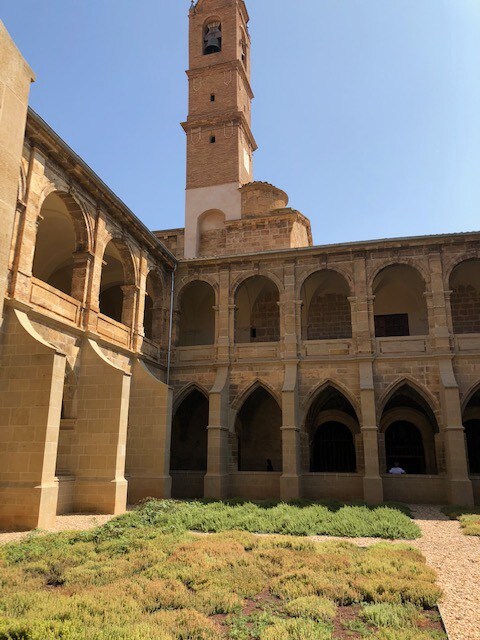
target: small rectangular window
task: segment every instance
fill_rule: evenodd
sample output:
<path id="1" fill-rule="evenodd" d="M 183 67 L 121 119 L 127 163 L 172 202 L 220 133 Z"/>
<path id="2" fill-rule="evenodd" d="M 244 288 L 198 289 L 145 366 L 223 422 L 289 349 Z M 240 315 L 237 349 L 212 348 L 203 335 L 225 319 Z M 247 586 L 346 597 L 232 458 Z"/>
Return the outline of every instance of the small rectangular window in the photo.
<path id="1" fill-rule="evenodd" d="M 214 135 L 210 137 L 210 143 L 212 144 L 216 143 L 216 135 L 215 137 Z"/>
<path id="2" fill-rule="evenodd" d="M 256 339 L 257 335 L 257 329 L 255 327 L 251 327 L 250 330 L 250 338 L 252 339 Z"/>
<path id="3" fill-rule="evenodd" d="M 375 316 L 375 337 L 382 337 L 409 336 L 409 327 L 408 314 L 392 314 L 388 315 L 379 315 Z"/>
<path id="4" fill-rule="evenodd" d="M 210 99 L 211 102 L 215 102 L 216 98 L 215 94 L 211 94 Z"/>

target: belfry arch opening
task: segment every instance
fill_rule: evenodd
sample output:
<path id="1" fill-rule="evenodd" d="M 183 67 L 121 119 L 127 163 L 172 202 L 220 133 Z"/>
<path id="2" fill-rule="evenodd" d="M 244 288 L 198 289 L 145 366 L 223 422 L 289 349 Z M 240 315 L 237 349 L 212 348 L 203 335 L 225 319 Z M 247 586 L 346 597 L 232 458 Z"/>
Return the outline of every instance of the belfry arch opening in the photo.
<path id="1" fill-rule="evenodd" d="M 51 286 L 68 295 L 72 295 L 72 285 L 74 269 L 74 252 L 82 249 L 83 240 L 79 236 L 79 228 L 83 221 L 73 219 L 72 214 L 63 197 L 56 192 L 52 192 L 44 201 L 40 211 L 38 228 L 37 232 L 32 272 L 34 277 L 45 282 Z"/>
<path id="2" fill-rule="evenodd" d="M 197 280 L 187 284 L 181 293 L 179 314 L 180 313 L 178 329 L 178 346 L 193 346 L 212 345 L 215 341 L 215 293 L 211 285 L 204 281 Z"/>
<path id="3" fill-rule="evenodd" d="M 375 333 L 376 337 L 428 335 L 428 321 L 424 282 L 418 271 L 409 265 L 395 264 L 385 268 L 378 273 L 373 284 Z"/>
<path id="4" fill-rule="evenodd" d="M 383 410 L 381 420 L 381 441 L 384 451 L 382 456 L 384 471 L 388 472 L 391 468 L 398 465 L 404 469 L 407 474 L 437 474 L 436 437 L 439 431 L 435 415 L 426 399 L 411 385 L 404 383 L 390 397 Z"/>
<path id="5" fill-rule="evenodd" d="M 99 303 L 100 313 L 118 322 L 129 323 L 127 316 L 125 305 L 125 287 L 129 284 L 133 284 L 132 265 L 126 264 L 126 261 L 131 261 L 128 251 L 122 244 L 112 239 L 106 246 L 104 253 L 99 298 Z"/>
<path id="6" fill-rule="evenodd" d="M 350 289 L 344 277 L 335 271 L 326 270 L 313 273 L 304 282 L 301 290 L 302 310 L 302 340 L 346 339 L 352 337 L 351 312 L 350 303 L 348 299 L 350 295 Z"/>
<path id="7" fill-rule="evenodd" d="M 198 225 L 198 256 L 211 256 L 218 255 L 225 246 L 226 241 L 225 214 L 220 210 L 208 210 L 200 217 Z"/>
<path id="8" fill-rule="evenodd" d="M 207 471 L 207 430 L 209 415 L 209 403 L 207 397 L 197 389 L 192 389 L 179 405 L 175 412 L 172 424 L 171 453 L 170 466 L 172 471 Z"/>
<path id="9" fill-rule="evenodd" d="M 242 283 L 237 290 L 235 298 L 236 313 L 235 318 L 235 343 L 277 342 L 280 338 L 280 324 L 279 291 L 274 282 L 265 276 L 253 276 Z"/>
<path id="10" fill-rule="evenodd" d="M 475 333 L 480 333 L 480 260 L 475 259 L 462 262 L 454 268 L 450 277 L 451 303 L 451 309 L 453 329 L 454 333 L 460 334 Z"/>
<path id="11" fill-rule="evenodd" d="M 160 278 L 155 271 L 150 271 L 147 277 L 146 282 L 145 302 L 144 311 L 144 319 L 143 323 L 145 338 L 159 343 L 162 335 L 162 306 L 163 290 Z"/>
<path id="12" fill-rule="evenodd" d="M 209 55 L 222 52 L 222 26 L 220 20 L 214 19 L 210 19 L 204 28 L 203 37 L 203 55 Z"/>
<path id="13" fill-rule="evenodd" d="M 238 447 L 237 451 L 238 471 L 249 471 L 253 472 L 268 471 L 282 472 L 282 441 L 281 436 L 282 412 L 275 398 L 263 386 L 258 386 L 249 395 L 244 402 L 236 417 L 235 427 Z"/>
<path id="14" fill-rule="evenodd" d="M 350 401 L 335 387 L 329 385 L 318 393 L 307 414 L 305 426 L 309 441 L 310 461 L 310 473 L 355 473 L 357 469 L 357 454 L 356 450 L 360 434 L 360 429 L 356 413 Z"/>
<path id="15" fill-rule="evenodd" d="M 480 475 L 480 388 L 474 393 L 473 393 L 463 411 L 463 423 L 465 430 L 465 436 L 467 451 L 469 471 L 470 475 Z"/>

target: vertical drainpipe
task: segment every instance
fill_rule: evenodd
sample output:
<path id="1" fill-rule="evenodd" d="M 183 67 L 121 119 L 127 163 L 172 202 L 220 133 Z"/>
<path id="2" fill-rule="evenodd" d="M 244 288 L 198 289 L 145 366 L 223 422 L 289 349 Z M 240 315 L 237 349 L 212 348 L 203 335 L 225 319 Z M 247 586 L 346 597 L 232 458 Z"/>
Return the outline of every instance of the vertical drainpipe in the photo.
<path id="1" fill-rule="evenodd" d="M 175 274 L 177 267 L 176 263 L 171 272 L 171 282 L 170 305 L 169 328 L 168 348 L 167 359 L 167 368 L 166 383 L 168 387 L 170 381 L 171 359 L 172 344 L 173 322 L 173 310 L 174 294 Z"/>

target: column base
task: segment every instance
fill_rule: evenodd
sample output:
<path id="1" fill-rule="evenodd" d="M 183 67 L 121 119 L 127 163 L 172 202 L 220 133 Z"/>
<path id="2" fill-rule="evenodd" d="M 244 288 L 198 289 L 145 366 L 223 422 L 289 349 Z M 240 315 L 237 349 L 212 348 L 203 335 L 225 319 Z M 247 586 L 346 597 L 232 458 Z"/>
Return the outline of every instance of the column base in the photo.
<path id="1" fill-rule="evenodd" d="M 363 481 L 364 501 L 369 504 L 378 504 L 382 503 L 384 499 L 382 477 L 364 477 Z"/>
<path id="2" fill-rule="evenodd" d="M 229 497 L 230 484 L 228 475 L 212 474 L 207 474 L 204 478 L 204 497 L 214 499 L 223 500 Z"/>
<path id="3" fill-rule="evenodd" d="M 49 529 L 54 526 L 56 516 L 58 496 L 58 483 L 33 486 L 14 486 L 0 486 L 0 529 L 7 530 L 16 530 Z"/>
<path id="4" fill-rule="evenodd" d="M 138 504 L 139 502 L 148 498 L 167 499 L 171 497 L 172 479 L 169 475 L 167 476 L 135 477 L 128 478 L 128 491 L 127 496 L 128 500 L 128 504 Z"/>
<path id="5" fill-rule="evenodd" d="M 75 483 L 74 494 L 74 511 L 78 512 L 119 515 L 126 511 L 128 482 L 124 479 L 116 480 L 112 481 L 86 478 L 82 479 L 77 478 Z"/>
<path id="6" fill-rule="evenodd" d="M 447 480 L 447 491 L 448 501 L 450 505 L 470 506 L 474 506 L 474 497 L 472 484 L 470 480 Z"/>
<path id="7" fill-rule="evenodd" d="M 280 499 L 285 502 L 301 498 L 302 492 L 301 481 L 301 477 L 297 475 L 282 475 L 280 479 Z"/>

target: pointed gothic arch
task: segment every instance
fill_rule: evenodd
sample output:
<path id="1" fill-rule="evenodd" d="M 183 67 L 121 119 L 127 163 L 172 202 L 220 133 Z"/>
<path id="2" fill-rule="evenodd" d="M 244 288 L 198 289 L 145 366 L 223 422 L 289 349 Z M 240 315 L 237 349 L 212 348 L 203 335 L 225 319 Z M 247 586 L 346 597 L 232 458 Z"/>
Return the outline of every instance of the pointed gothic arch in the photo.
<path id="1" fill-rule="evenodd" d="M 428 400 L 428 395 L 417 385 L 409 381 L 401 380 L 394 384 L 382 401 L 380 417 L 380 451 L 381 465 L 385 473 L 394 466 L 400 465 L 408 474 L 434 474 L 438 473 L 437 458 L 437 442 L 439 431 L 437 420 L 432 405 Z"/>
<path id="2" fill-rule="evenodd" d="M 207 430 L 209 414 L 209 403 L 208 394 L 195 383 L 185 388 L 180 394 L 175 403 L 172 424 L 170 467 L 172 471 L 196 471 L 205 472 L 207 468 Z"/>
<path id="3" fill-rule="evenodd" d="M 281 406 L 275 397 L 266 386 L 261 383 L 255 383 L 249 387 L 247 394 L 243 396 L 243 401 L 237 412 L 235 422 L 235 431 L 237 438 L 237 463 L 239 471 L 264 471 L 271 470 L 281 472 L 283 467 L 282 456 L 282 440 L 281 436 L 282 416 Z"/>
<path id="4" fill-rule="evenodd" d="M 321 385 L 310 399 L 305 421 L 305 430 L 308 437 L 309 447 L 309 470 L 313 473 L 355 473 L 358 467 L 357 456 L 357 448 L 360 438 L 360 427 L 356 411 L 346 395 L 339 390 L 336 385 L 326 382 Z"/>

